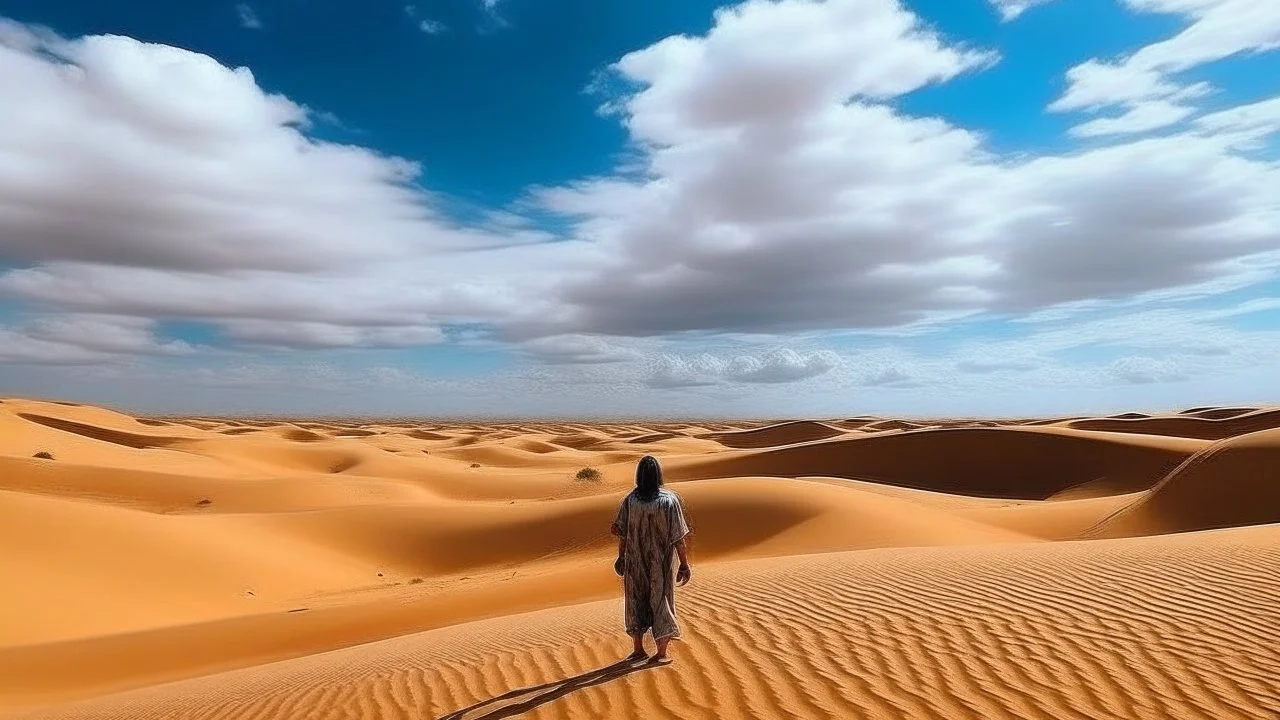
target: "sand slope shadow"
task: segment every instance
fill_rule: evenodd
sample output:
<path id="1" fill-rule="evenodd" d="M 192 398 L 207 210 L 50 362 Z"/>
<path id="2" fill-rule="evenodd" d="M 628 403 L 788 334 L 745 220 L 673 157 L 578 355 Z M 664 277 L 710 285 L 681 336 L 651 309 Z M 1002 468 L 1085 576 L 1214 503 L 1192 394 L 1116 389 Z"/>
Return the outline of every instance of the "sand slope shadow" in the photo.
<path id="1" fill-rule="evenodd" d="M 623 660 L 575 676 L 534 686 L 516 689 L 442 716 L 439 720 L 497 720 L 522 714 L 577 691 L 619 679 L 633 673 L 663 666 L 652 663 Z"/>
<path id="2" fill-rule="evenodd" d="M 130 432 L 81 423 L 63 419 L 30 413 L 17 413 L 18 418 L 57 430 L 78 435 L 99 441 L 137 449 L 166 448 L 187 441 L 187 438 L 166 436 L 154 436 Z"/>

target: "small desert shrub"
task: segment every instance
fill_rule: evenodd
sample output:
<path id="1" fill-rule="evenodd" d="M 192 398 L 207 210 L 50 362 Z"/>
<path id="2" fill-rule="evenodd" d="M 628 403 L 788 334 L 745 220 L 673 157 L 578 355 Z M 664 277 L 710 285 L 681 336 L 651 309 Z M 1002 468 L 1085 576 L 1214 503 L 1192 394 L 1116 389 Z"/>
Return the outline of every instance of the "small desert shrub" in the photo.
<path id="1" fill-rule="evenodd" d="M 35 453 L 33 457 L 41 459 L 51 460 L 55 459 L 54 458 L 53 454 L 47 451 L 42 451 Z"/>
<path id="2" fill-rule="evenodd" d="M 212 500 L 208 498 L 202 498 L 196 502 L 196 506 L 203 507 L 212 504 Z"/>
<path id="3" fill-rule="evenodd" d="M 472 468 L 478 468 L 482 466 L 478 463 L 473 463 L 469 466 Z"/>
<path id="4" fill-rule="evenodd" d="M 410 580 L 410 584 L 420 584 L 424 582 L 423 578 L 419 577 L 415 577 Z"/>
<path id="5" fill-rule="evenodd" d="M 575 476 L 575 480 L 583 482 L 600 482 L 602 479 L 602 475 L 596 468 L 586 467 L 579 470 Z"/>

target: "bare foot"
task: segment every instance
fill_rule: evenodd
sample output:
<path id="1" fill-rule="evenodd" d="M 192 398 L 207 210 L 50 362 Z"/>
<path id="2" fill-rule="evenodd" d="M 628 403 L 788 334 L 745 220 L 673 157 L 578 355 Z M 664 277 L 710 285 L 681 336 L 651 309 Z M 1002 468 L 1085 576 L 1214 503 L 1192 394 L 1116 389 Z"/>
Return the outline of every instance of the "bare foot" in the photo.
<path id="1" fill-rule="evenodd" d="M 649 659 L 651 663 L 657 665 L 668 665 L 673 663 L 673 659 L 669 656 L 665 655 L 656 655 Z"/>
<path id="2" fill-rule="evenodd" d="M 637 661 L 647 659 L 648 657 L 647 653 L 643 650 L 637 650 L 632 653 L 625 659 L 628 661 Z"/>

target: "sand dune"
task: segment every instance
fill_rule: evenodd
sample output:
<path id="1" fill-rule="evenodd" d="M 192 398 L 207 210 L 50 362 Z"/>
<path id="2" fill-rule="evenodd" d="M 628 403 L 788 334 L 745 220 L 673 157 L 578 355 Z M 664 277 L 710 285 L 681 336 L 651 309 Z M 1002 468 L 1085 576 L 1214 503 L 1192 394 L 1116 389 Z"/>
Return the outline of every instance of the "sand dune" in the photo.
<path id="1" fill-rule="evenodd" d="M 729 448 L 761 448 L 788 445 L 832 438 L 843 434 L 842 430 L 818 422 L 798 421 L 768 426 L 763 428 L 725 432 L 712 433 L 706 436 Z"/>
<path id="2" fill-rule="evenodd" d="M 999 497 L 1042 499 L 1078 484 L 1105 478 L 1119 488 L 1147 488 L 1207 443 L 1193 439 L 1133 436 L 1042 428 L 1014 428 L 1010 427 L 924 430 L 835 440 L 753 452 L 708 456 L 672 465 L 672 478 L 683 479 L 753 475 L 845 477 L 954 493 Z"/>
<path id="3" fill-rule="evenodd" d="M 0 576 L 6 578 L 0 640 L 7 645 L 25 645 L 178 624 L 256 611 L 308 592 L 349 587 L 362 581 L 368 567 L 340 552 L 328 552 L 290 537 L 228 518 L 187 518 L 160 515 L 82 502 L 6 492 L 0 495 L 0 544 L 8 550 L 0 558 Z"/>
<path id="4" fill-rule="evenodd" d="M 738 563 L 716 567 L 683 597 L 683 614 L 690 631 L 678 664 L 669 667 L 609 668 L 622 650 L 616 634 L 616 599 L 471 623 L 294 660 L 65 706 L 29 716 L 63 718 L 480 717 L 599 718 L 624 707 L 630 716 L 697 718 L 859 717 L 1036 718 L 1268 718 L 1280 713 L 1280 657 L 1275 576 L 1256 572 L 1279 562 L 1280 533 L 1269 529 L 1219 531 L 1205 536 L 934 551 L 877 551 Z M 1205 652 L 1206 647 L 1233 648 L 1229 655 Z"/>
<path id="5" fill-rule="evenodd" d="M 619 707 L 638 717 L 1267 718 L 1280 714 L 1280 477 L 1280 411 L 1266 408 L 1198 408 L 1170 416 L 1012 420 L 853 418 L 842 421 L 651 423 L 426 423 L 416 420 L 141 418 L 83 405 L 8 399 L 0 404 L 0 662 L 0 714 L 36 718 L 392 718 L 602 717 Z M 607 668 L 624 651 L 608 524 L 642 454 L 660 455 L 694 527 L 695 580 L 679 597 L 688 636 L 673 667 Z"/>
<path id="6" fill-rule="evenodd" d="M 1217 440 L 1267 429 L 1280 425 L 1280 410 L 1273 409 L 1261 410 L 1246 408 L 1234 409 L 1207 409 L 1190 415 L 1125 418 L 1081 419 L 1065 423 L 1070 427 L 1087 430 L 1152 434 L 1211 440 Z"/>
<path id="7" fill-rule="evenodd" d="M 1226 419 L 1257 411 L 1260 408 L 1246 407 L 1210 407 L 1206 408 L 1194 408 L 1183 411 L 1178 414 L 1187 415 L 1193 415 L 1197 417 L 1208 419 Z"/>
<path id="8" fill-rule="evenodd" d="M 1280 522 L 1280 429 L 1273 429 L 1224 440 L 1191 457 L 1161 482 L 1133 503 L 1120 509 L 1091 532 L 1089 536 L 1110 537 L 1165 533 Z"/>

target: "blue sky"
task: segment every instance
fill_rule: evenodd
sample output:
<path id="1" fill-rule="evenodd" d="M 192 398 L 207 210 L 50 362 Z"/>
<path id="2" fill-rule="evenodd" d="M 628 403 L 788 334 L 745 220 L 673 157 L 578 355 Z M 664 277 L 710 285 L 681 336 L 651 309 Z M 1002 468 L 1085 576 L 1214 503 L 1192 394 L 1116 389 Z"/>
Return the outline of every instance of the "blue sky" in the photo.
<path id="1" fill-rule="evenodd" d="M 1280 401 L 1273 358 L 1280 347 L 1280 153 L 1280 7 L 1270 0 L 756 0 L 746 2 L 567 0 L 114 2 L 0 0 L 0 251 L 0 394 L 61 397 L 146 411 L 491 416 L 831 416 L 864 414 L 1025 415 Z"/>

